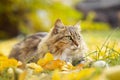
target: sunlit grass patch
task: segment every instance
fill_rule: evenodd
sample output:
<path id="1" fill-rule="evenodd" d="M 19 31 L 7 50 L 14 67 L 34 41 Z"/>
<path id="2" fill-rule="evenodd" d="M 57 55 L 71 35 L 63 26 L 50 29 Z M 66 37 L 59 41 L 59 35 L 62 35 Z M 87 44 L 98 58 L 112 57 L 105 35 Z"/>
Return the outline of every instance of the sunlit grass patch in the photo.
<path id="1" fill-rule="evenodd" d="M 109 65 L 116 65 L 120 64 L 120 58 L 119 60 L 120 54 L 120 37 L 119 39 L 120 31 L 118 30 L 114 30 L 109 31 L 95 31 L 89 32 L 89 31 L 85 33 L 84 32 L 84 37 L 88 45 L 89 49 L 88 55 L 95 61 L 99 60 L 103 60 L 109 63 Z"/>
<path id="2" fill-rule="evenodd" d="M 3 55 L 8 56 L 9 55 L 12 48 L 18 41 L 17 39 L 9 39 L 11 40 L 0 41 L 0 54 Z"/>

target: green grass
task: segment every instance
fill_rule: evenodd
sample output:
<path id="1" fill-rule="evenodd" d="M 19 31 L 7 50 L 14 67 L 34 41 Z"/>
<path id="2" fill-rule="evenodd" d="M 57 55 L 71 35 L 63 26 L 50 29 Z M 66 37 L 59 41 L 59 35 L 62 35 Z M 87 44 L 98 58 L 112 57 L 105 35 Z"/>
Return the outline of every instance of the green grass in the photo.
<path id="1" fill-rule="evenodd" d="M 89 49 L 88 54 L 90 54 L 90 55 L 95 61 L 98 60 L 103 60 L 109 63 L 109 65 L 113 66 L 115 65 L 119 65 L 120 63 L 120 30 L 119 30 L 115 29 L 117 30 L 103 31 L 89 31 L 83 32 L 83 35 L 85 40 L 87 44 Z"/>

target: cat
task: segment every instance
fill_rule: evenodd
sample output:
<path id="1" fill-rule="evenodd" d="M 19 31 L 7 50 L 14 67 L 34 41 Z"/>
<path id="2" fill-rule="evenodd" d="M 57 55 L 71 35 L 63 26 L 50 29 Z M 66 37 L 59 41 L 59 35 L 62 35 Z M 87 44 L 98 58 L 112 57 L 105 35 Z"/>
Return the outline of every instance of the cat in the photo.
<path id="1" fill-rule="evenodd" d="M 57 19 L 54 25 L 54 26 L 49 33 L 43 32 L 36 33 L 27 37 L 22 41 L 16 44 L 13 48 L 9 56 L 9 58 L 14 58 L 24 63 L 35 62 L 37 62 L 37 60 L 44 57 L 47 52 L 49 52 L 54 55 L 55 59 L 59 59 L 64 60 L 67 62 L 73 62 L 75 60 L 81 60 L 84 56 L 87 50 L 87 47 L 85 41 L 84 41 L 82 36 L 81 34 L 81 30 L 79 24 L 77 24 L 73 26 L 65 26 L 60 19 Z"/>

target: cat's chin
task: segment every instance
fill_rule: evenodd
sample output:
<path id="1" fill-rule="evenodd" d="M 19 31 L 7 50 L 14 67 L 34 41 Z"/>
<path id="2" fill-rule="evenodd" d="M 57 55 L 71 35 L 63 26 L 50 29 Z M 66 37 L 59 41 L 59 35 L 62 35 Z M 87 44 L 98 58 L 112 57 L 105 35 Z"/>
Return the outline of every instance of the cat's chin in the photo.
<path id="1" fill-rule="evenodd" d="M 72 62 L 72 58 L 74 55 L 73 50 L 72 50 L 68 48 L 67 48 L 60 54 L 62 55 L 57 55 L 56 54 L 55 59 L 65 60 L 64 61 L 68 62 Z"/>
<path id="2" fill-rule="evenodd" d="M 63 60 L 68 62 L 69 61 L 68 58 L 69 55 L 67 55 L 71 52 L 70 51 L 69 49 L 65 49 L 61 54 L 54 55 L 54 59 L 56 60 L 57 59 Z"/>

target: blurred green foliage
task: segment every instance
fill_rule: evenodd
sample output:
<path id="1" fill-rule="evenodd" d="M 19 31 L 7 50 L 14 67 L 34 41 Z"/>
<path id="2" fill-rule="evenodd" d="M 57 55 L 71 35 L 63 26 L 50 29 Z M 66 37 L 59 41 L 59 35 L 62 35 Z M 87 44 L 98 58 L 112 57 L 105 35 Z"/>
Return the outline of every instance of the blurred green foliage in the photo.
<path id="1" fill-rule="evenodd" d="M 52 26 L 53 28 L 55 20 L 59 18 L 63 21 L 64 24 L 69 25 L 73 25 L 82 19 L 83 16 L 82 13 L 75 10 L 73 6 L 70 6 L 63 4 L 61 0 L 1 0 L 0 3 L 0 38 L 8 37 L 12 37 L 16 36 L 21 33 L 26 34 L 34 33 L 40 31 L 49 31 Z M 83 30 L 99 30 L 109 29 L 109 26 L 107 24 L 101 23 L 95 23 L 91 20 L 94 19 L 91 17 L 95 15 L 91 14 L 88 17 L 88 19 L 84 21 L 82 21 L 81 25 Z M 74 3 L 74 0 L 70 0 L 73 1 Z"/>
<path id="2" fill-rule="evenodd" d="M 0 37 L 5 35 L 6 36 L 13 36 L 19 34 L 19 32 L 21 32 L 25 34 L 32 33 L 39 31 L 47 31 L 53 26 L 56 19 L 58 18 L 62 19 L 65 24 L 67 24 L 71 22 L 74 23 L 79 20 L 82 16 L 83 15 L 79 13 L 74 9 L 61 3 L 59 0 L 58 1 L 56 0 L 24 0 L 25 1 L 19 0 L 1 0 L 0 3 L 0 26 L 1 30 L 0 33 Z M 4 33 L 3 31 L 4 29 Z"/>

